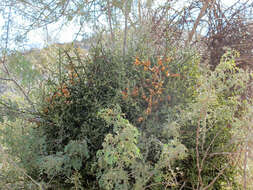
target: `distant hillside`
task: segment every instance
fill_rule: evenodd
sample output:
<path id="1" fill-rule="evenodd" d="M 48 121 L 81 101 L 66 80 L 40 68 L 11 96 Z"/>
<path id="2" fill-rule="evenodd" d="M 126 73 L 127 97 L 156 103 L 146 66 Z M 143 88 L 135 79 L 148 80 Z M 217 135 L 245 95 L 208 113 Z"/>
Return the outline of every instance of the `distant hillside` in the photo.
<path id="1" fill-rule="evenodd" d="M 58 69 L 59 65 L 59 57 L 67 52 L 72 56 L 76 56 L 77 53 L 81 57 L 87 56 L 90 45 L 84 42 L 75 42 L 73 43 L 62 43 L 64 44 L 59 43 L 53 44 L 41 49 L 37 49 L 37 48 L 22 52 L 14 52 L 8 56 L 7 61 L 8 70 L 10 71 L 11 75 L 22 87 L 26 89 L 29 93 L 34 86 L 35 85 L 39 85 L 39 83 L 43 81 L 49 77 L 54 75 L 54 72 Z M 0 94 L 3 94 L 13 90 L 13 82 L 4 80 L 0 80 Z M 10 76 L 3 72 L 1 72 L 1 77 L 5 78 L 9 78 Z"/>

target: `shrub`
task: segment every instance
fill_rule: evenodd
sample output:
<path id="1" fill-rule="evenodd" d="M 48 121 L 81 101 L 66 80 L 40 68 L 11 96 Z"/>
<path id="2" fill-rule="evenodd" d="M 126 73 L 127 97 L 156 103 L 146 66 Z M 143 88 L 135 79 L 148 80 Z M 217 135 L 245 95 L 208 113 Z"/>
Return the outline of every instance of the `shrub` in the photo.
<path id="1" fill-rule="evenodd" d="M 170 135 L 163 134 L 167 137 L 167 142 L 164 143 L 158 139 L 153 138 L 160 150 L 160 153 L 156 162 L 150 162 L 145 155 L 146 152 L 140 150 L 139 146 L 141 135 L 138 129 L 129 123 L 129 121 L 123 118 L 121 111 L 119 106 L 114 109 L 107 109 L 101 111 L 102 116 L 109 125 L 113 125 L 113 134 L 106 135 L 103 145 L 103 149 L 97 152 L 98 162 L 98 172 L 97 176 L 99 180 L 99 185 L 101 189 L 144 189 L 148 188 L 155 189 L 159 189 L 168 185 L 172 186 L 177 185 L 175 178 L 177 174 L 172 167 L 173 163 L 176 159 L 183 159 L 186 154 L 186 148 L 178 141 L 177 130 L 176 126 L 172 125 L 164 128 L 164 132 Z M 169 137 L 174 137 L 173 140 L 168 140 Z"/>
<path id="2" fill-rule="evenodd" d="M 180 85 L 184 81 L 188 81 L 187 77 L 193 76 L 189 84 L 194 82 L 195 78 L 197 77 L 196 66 L 193 59 L 188 55 L 181 55 L 186 58 L 191 58 L 182 63 L 180 67 L 176 67 L 176 61 L 169 57 L 163 59 L 154 57 L 153 61 L 147 62 L 136 59 L 136 55 L 128 59 L 129 63 L 122 63 L 120 57 L 102 49 L 99 47 L 95 47 L 87 58 L 80 60 L 78 55 L 71 55 L 66 51 L 61 59 L 59 76 L 55 79 L 51 79 L 47 85 L 48 93 L 45 97 L 45 102 L 41 106 L 41 113 L 39 113 L 41 120 L 34 129 L 36 132 L 36 138 L 44 140 L 43 146 L 45 151 L 38 153 L 37 166 L 40 170 L 40 176 L 42 180 L 53 182 L 60 182 L 63 184 L 77 172 L 81 174 L 81 181 L 84 187 L 90 188 L 102 183 L 102 178 L 98 181 L 94 180 L 99 176 L 93 171 L 93 167 L 97 162 L 97 151 L 101 152 L 106 145 L 102 146 L 107 140 L 109 134 L 120 133 L 115 131 L 114 122 L 108 125 L 108 121 L 98 113 L 112 106 L 119 105 L 124 115 L 123 121 L 136 125 L 141 135 L 136 144 L 143 155 L 143 164 L 135 167 L 149 167 L 148 171 L 156 170 L 160 177 L 154 176 L 141 185 L 145 186 L 159 178 L 159 183 L 165 183 L 166 171 L 159 174 L 159 170 L 166 170 L 169 166 L 162 166 L 162 159 L 168 159 L 165 153 L 169 148 L 181 155 L 185 154 L 184 146 L 178 140 L 178 132 L 179 128 L 172 124 L 166 122 L 168 106 L 172 106 L 176 105 L 175 101 L 179 100 L 180 93 L 172 90 L 178 86 L 178 90 L 190 98 L 189 91 L 190 85 L 186 88 Z M 129 187 L 134 187 L 135 183 L 129 181 Z M 134 167 L 137 162 L 133 161 L 135 163 L 129 163 Z M 151 133 L 153 133 L 152 138 L 147 138 Z M 149 68 L 144 68 L 147 63 Z M 184 102 L 188 99 L 184 97 Z M 130 170 L 126 168 L 126 173 Z M 130 130 L 129 133 L 135 133 Z M 145 94 L 146 98 L 142 98 Z M 133 176 L 138 181 L 139 179 Z"/>
<path id="3" fill-rule="evenodd" d="M 240 183 L 236 183 L 236 178 L 239 174 L 238 164 L 240 160 L 240 152 L 244 143 L 243 136 L 240 131 L 247 129 L 241 123 L 240 119 L 243 114 L 251 109 L 250 102 L 242 101 L 241 93 L 245 92 L 249 84 L 250 74 L 246 71 L 237 68 L 234 61 L 235 57 L 239 55 L 233 51 L 225 54 L 221 62 L 214 71 L 207 70 L 199 77 L 198 84 L 196 91 L 196 99 L 192 102 L 184 106 L 184 110 L 182 110 L 177 120 L 181 127 L 180 139 L 189 151 L 188 157 L 182 161 L 177 162 L 184 173 L 184 178 L 185 186 L 192 187 L 199 189 L 208 189 L 212 184 L 212 189 L 223 189 L 225 184 L 233 189 L 240 189 Z"/>

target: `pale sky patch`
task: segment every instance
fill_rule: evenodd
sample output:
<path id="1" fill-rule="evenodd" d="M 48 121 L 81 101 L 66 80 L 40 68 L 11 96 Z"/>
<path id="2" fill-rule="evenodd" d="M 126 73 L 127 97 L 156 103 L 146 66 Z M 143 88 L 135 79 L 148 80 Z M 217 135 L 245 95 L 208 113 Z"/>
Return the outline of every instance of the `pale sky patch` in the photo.
<path id="1" fill-rule="evenodd" d="M 49 44 L 56 43 L 67 43 L 71 42 L 76 39 L 77 40 L 81 40 L 82 38 L 80 35 L 77 39 L 76 36 L 77 32 L 79 31 L 79 27 L 76 23 L 72 22 L 66 25 L 60 26 L 63 22 L 61 19 L 58 23 L 51 24 L 47 26 L 48 31 L 44 28 L 37 29 L 32 31 L 28 33 L 28 38 L 27 45 L 25 45 L 29 48 L 41 48 Z M 178 0 L 173 6 L 174 8 L 178 8 L 179 9 L 183 7 L 188 5 L 190 1 L 188 0 Z M 226 6 L 230 6 L 237 1 L 235 0 L 223 0 L 223 1 Z M 90 33 L 92 32 L 91 28 L 86 25 L 82 29 L 82 33 L 86 33 L 84 32 Z M 157 6 L 160 4 L 164 4 L 168 0 L 156 0 Z M 0 15 L 0 27 L 4 25 L 4 20 Z M 0 31 L 0 35 L 4 33 L 4 31 Z M 241 0 L 241 2 L 245 2 L 247 0 Z"/>

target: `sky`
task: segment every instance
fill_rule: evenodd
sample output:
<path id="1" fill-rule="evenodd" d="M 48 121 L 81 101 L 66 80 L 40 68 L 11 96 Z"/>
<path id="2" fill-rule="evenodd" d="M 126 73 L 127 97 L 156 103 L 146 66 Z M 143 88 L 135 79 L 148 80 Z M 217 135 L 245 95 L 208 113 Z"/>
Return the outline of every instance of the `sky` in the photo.
<path id="1" fill-rule="evenodd" d="M 59 29 L 61 26 L 61 22 L 59 22 L 57 23 L 48 25 L 47 30 L 44 28 L 37 29 L 32 31 L 28 33 L 28 41 L 31 42 L 31 46 L 37 48 L 37 47 L 41 48 L 42 47 L 48 43 L 55 43 L 53 42 L 65 43 L 72 42 L 76 37 L 76 32 L 77 34 L 79 28 L 73 23 L 69 23 L 69 24 L 64 26 L 60 29 Z M 89 31 L 90 33 L 90 30 L 87 26 L 86 28 L 87 32 Z M 76 39 L 81 41 L 81 37 L 80 37 Z"/>
<path id="2" fill-rule="evenodd" d="M 74 24 L 74 22 L 70 22 L 69 24 L 62 27 L 61 22 L 62 24 L 62 20 L 57 23 L 51 24 L 47 26 L 47 30 L 44 28 L 37 29 L 32 31 L 28 33 L 27 37 L 28 39 L 26 43 L 28 49 L 33 48 L 41 48 L 45 46 L 49 43 L 57 43 L 55 42 L 62 43 L 66 43 L 71 42 L 75 39 L 77 40 L 81 40 L 82 38 L 80 35 L 77 39 L 76 37 L 76 33 L 80 30 L 79 29 L 78 25 Z M 184 0 L 179 0 L 176 6 L 176 7 L 181 8 L 186 5 L 190 1 Z M 88 34 L 92 32 L 91 28 L 87 26 L 84 26 L 82 31 Z M 226 5 L 228 6 L 237 1 L 235 0 L 223 0 Z M 0 15 L 0 27 L 4 24 L 4 20 Z M 158 4 L 168 0 L 157 0 L 156 3 Z M 241 0 L 241 2 L 245 1 L 247 0 Z M 0 34 L 4 32 L 3 31 L 1 32 L 0 30 Z M 13 46 L 15 46 L 14 43 Z"/>

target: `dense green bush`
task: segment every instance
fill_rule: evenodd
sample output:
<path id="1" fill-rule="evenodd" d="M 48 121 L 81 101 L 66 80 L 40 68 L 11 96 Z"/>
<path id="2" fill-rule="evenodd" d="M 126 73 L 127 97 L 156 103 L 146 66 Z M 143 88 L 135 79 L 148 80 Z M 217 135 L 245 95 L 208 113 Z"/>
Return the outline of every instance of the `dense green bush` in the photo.
<path id="1" fill-rule="evenodd" d="M 118 102 L 120 98 L 119 90 L 122 85 L 122 81 L 120 80 L 121 70 L 118 64 L 113 62 L 112 58 L 103 54 L 103 52 L 96 49 L 89 59 L 84 60 L 84 64 L 69 57 L 70 65 L 63 64 L 62 80 L 56 83 L 52 83 L 50 88 L 54 89 L 53 94 L 51 91 L 46 98 L 46 104 L 42 106 L 42 110 L 41 117 L 43 120 L 38 127 L 40 138 L 45 138 L 45 153 L 42 155 L 39 163 L 42 163 L 41 172 L 46 174 L 48 179 L 53 176 L 63 182 L 72 175 L 75 171 L 79 171 L 84 179 L 90 183 L 94 183 L 96 175 L 91 172 L 91 165 L 95 162 L 96 152 L 102 148 L 102 144 L 104 140 L 105 135 L 112 131 L 111 127 L 106 127 L 105 121 L 97 115 L 100 110 Z"/>
<path id="2" fill-rule="evenodd" d="M 167 159 L 164 152 L 170 147 L 174 154 L 183 157 L 185 154 L 185 147 L 178 141 L 178 134 L 179 127 L 175 124 L 167 122 L 168 107 L 172 107 L 191 98 L 193 91 L 193 85 L 196 80 L 198 74 L 197 69 L 197 60 L 189 54 L 181 55 L 185 60 L 180 63 L 180 67 L 176 66 L 178 62 L 175 57 L 151 57 L 151 61 L 143 61 L 139 60 L 134 56 L 130 57 L 127 63 L 122 62 L 120 56 L 114 55 L 109 51 L 96 47 L 85 60 L 78 59 L 78 55 L 72 55 L 72 57 L 66 52 L 62 58 L 60 78 L 55 79 L 51 79 L 47 85 L 48 93 L 45 97 L 39 115 L 41 120 L 34 129 L 37 139 L 43 139 L 42 145 L 44 150 L 37 152 L 36 164 L 35 168 L 40 168 L 40 178 L 45 181 L 50 181 L 51 184 L 55 182 L 64 184 L 77 171 L 81 174 L 82 184 L 85 188 L 101 185 L 101 180 L 97 181 L 98 176 L 94 167 L 98 161 L 96 156 L 98 151 L 102 149 L 102 145 L 107 134 L 113 133 L 115 127 L 113 123 L 108 124 L 105 118 L 100 115 L 101 110 L 117 105 L 121 108 L 124 115 L 125 120 L 136 126 L 137 132 L 141 134 L 136 144 L 142 156 L 142 164 L 136 167 L 142 168 L 147 167 L 146 175 L 150 175 L 150 171 L 154 171 L 156 174 L 143 182 L 142 187 L 158 180 L 161 183 L 166 183 L 166 178 L 172 177 L 173 172 L 171 168 L 169 173 L 165 172 L 168 167 L 163 159 Z M 148 70 L 141 65 L 136 64 L 136 60 L 143 64 L 149 63 Z M 139 184 L 133 182 L 129 182 L 129 188 Z M 142 98 L 144 94 L 149 97 L 148 102 Z M 138 95 L 132 93 L 139 86 Z M 143 181 L 135 176 L 131 176 L 136 180 Z M 154 101 L 157 101 L 157 105 L 151 106 Z M 143 80 L 151 81 L 143 84 Z M 157 88 L 158 82 L 162 85 Z M 135 168 L 135 163 L 130 164 Z M 178 156 L 172 156 L 174 160 Z M 185 97 L 180 99 L 184 93 Z M 158 79 L 162 75 L 162 80 Z M 152 109 L 148 113 L 147 109 Z M 160 90 L 160 94 L 156 92 Z"/>

